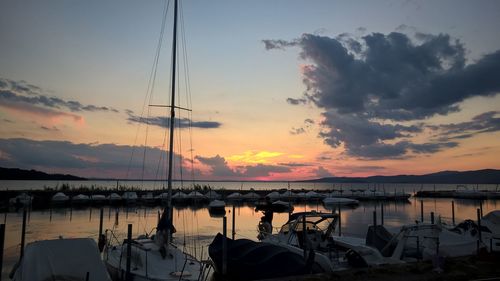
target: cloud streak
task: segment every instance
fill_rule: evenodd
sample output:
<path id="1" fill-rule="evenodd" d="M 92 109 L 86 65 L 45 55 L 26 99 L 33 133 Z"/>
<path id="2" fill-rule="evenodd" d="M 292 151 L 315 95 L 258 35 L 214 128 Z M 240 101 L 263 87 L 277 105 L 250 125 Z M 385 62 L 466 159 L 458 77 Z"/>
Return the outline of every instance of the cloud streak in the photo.
<path id="1" fill-rule="evenodd" d="M 163 117 L 159 116 L 153 117 L 142 117 L 134 115 L 130 112 L 127 119 L 129 122 L 146 124 L 156 126 L 163 128 L 168 128 L 170 125 L 170 117 Z M 177 128 L 186 128 L 193 127 L 191 128 L 210 129 L 218 128 L 222 125 L 220 122 L 210 121 L 191 121 L 187 118 L 181 118 L 183 119 L 176 118 L 175 122 Z"/>

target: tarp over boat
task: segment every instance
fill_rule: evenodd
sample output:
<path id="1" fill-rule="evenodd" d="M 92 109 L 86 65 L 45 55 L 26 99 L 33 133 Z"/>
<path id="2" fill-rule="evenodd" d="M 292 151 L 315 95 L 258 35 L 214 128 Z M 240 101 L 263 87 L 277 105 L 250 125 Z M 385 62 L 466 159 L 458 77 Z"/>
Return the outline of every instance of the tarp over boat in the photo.
<path id="1" fill-rule="evenodd" d="M 94 240 L 89 238 L 76 238 L 72 239 L 61 239 L 37 241 L 27 245 L 22 259 L 13 277 L 14 281 L 43 281 L 47 280 L 68 281 L 85 281 L 87 273 L 89 274 L 89 281 L 111 281 L 104 264 L 101 259 L 97 246 Z"/>
<path id="2" fill-rule="evenodd" d="M 246 239 L 241 239 L 233 240 L 225 237 L 219 232 L 209 246 L 209 254 L 215 265 L 216 273 L 220 274 L 222 269 L 222 245 L 224 240 L 226 240 L 227 250 L 227 273 L 226 277 L 230 280 L 249 280 L 273 278 L 296 275 L 325 272 L 321 268 L 314 263 L 314 252 L 310 252 L 310 256 L 306 259 L 301 255 L 295 253 L 284 247 L 267 243 L 257 242 Z"/>

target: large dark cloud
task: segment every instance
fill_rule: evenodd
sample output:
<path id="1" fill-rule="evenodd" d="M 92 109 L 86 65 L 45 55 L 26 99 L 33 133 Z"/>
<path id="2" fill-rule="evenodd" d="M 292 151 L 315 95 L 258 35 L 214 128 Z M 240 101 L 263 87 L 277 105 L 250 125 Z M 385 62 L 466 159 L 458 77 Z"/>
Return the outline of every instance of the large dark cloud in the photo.
<path id="1" fill-rule="evenodd" d="M 244 166 L 240 166 L 234 169 L 229 167 L 227 162 L 224 157 L 217 155 L 213 157 L 209 157 L 197 156 L 194 158 L 201 163 L 208 166 L 211 171 L 211 176 L 228 179 L 254 178 L 265 177 L 271 176 L 272 174 L 279 173 L 286 173 L 291 171 L 290 167 L 283 165 L 273 165 L 259 164 L 252 166 L 248 165 Z"/>
<path id="2" fill-rule="evenodd" d="M 170 125 L 170 117 L 163 117 L 159 116 L 153 117 L 144 117 L 136 116 L 132 114 L 129 114 L 128 121 L 136 123 L 142 123 L 156 126 L 164 128 L 168 128 Z M 189 127 L 206 129 L 217 128 L 221 127 L 221 123 L 213 121 L 191 121 L 186 118 L 178 119 L 177 117 L 176 122 L 176 126 L 182 128 L 187 128 Z"/>
<path id="3" fill-rule="evenodd" d="M 422 125 L 411 125 L 436 115 L 443 115 L 460 110 L 459 104 L 468 98 L 482 96 L 495 96 L 500 90 L 500 50 L 486 55 L 477 61 L 468 63 L 465 56 L 466 52 L 462 43 L 445 34 L 437 35 L 418 33 L 413 40 L 407 35 L 396 31 L 389 34 L 374 33 L 358 38 L 343 33 L 335 38 L 309 34 L 305 34 L 299 39 L 288 42 L 280 40 L 268 40 L 264 41 L 266 49 L 272 49 L 299 46 L 301 50 L 301 58 L 312 63 L 302 67 L 303 81 L 308 91 L 300 98 L 288 98 L 290 104 L 299 104 L 299 100 L 306 100 L 325 110 L 323 114 L 323 130 L 320 135 L 332 147 L 345 146 L 347 154 L 364 158 L 402 157 L 411 153 L 432 153 L 457 145 L 453 142 L 438 142 L 414 144 L 408 141 L 422 130 Z"/>
<path id="4" fill-rule="evenodd" d="M 0 139 L 0 167 L 13 167 L 29 169 L 36 169 L 48 172 L 55 171 L 69 173 L 86 177 L 115 178 L 142 178 L 142 171 L 144 166 L 144 178 L 165 178 L 165 151 L 158 148 L 148 147 L 136 147 L 124 145 L 108 144 L 94 144 L 74 143 L 67 141 L 38 141 L 20 138 L 15 139 Z M 180 171 L 181 156 L 175 155 L 174 159 L 175 167 L 174 171 Z M 142 161 L 145 154 L 145 162 Z"/>
<path id="5" fill-rule="evenodd" d="M 93 104 L 86 105 L 74 100 L 65 100 L 58 97 L 46 95 L 42 93 L 42 89 L 36 86 L 29 84 L 24 81 L 19 82 L 0 78 L 0 106 L 9 107 L 13 107 L 17 109 L 23 108 L 28 111 L 32 110 L 36 107 L 42 107 L 54 109 L 66 109 L 75 112 L 87 111 L 90 112 L 95 112 L 99 111 L 104 112 L 117 112 L 119 111 L 111 107 L 92 105 Z"/>

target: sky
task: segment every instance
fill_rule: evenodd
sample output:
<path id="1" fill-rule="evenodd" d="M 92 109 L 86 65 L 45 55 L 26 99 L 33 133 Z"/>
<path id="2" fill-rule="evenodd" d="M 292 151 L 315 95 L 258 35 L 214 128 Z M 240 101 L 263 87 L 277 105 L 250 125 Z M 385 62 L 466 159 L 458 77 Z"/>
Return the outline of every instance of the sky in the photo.
<path id="1" fill-rule="evenodd" d="M 353 176 L 423 174 L 446 170 L 500 169 L 500 36 L 500 1 L 301 1 L 295 0 L 257 1 L 201 1 L 181 0 L 177 106 L 193 110 L 178 110 L 175 138 L 175 178 L 194 178 L 200 180 L 298 180 L 332 176 Z M 94 178 L 164 178 L 166 169 L 164 149 L 168 117 L 166 108 L 147 105 L 169 105 L 171 78 L 172 3 L 168 1 L 91 0 L 87 1 L 61 0 L 0 1 L 0 166 L 39 170 L 50 173 L 65 173 Z"/>

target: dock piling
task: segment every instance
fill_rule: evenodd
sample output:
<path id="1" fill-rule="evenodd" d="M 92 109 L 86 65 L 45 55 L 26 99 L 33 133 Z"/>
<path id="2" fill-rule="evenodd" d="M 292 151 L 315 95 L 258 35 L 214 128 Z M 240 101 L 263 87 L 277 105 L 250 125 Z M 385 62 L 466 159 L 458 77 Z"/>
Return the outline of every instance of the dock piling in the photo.
<path id="1" fill-rule="evenodd" d="M 20 261 L 24 255 L 25 238 L 26 232 L 26 225 L 27 213 L 26 208 L 24 208 L 23 213 L 22 229 L 21 234 L 21 240 L 20 257 Z"/>
<path id="2" fill-rule="evenodd" d="M 338 217 L 339 223 L 338 221 L 339 233 L 338 231 L 339 235 L 340 236 L 341 236 L 342 228 L 341 212 L 341 207 L 339 203 L 338 208 Z"/>
<path id="3" fill-rule="evenodd" d="M 420 210 L 421 222 L 424 222 L 424 207 L 423 200 L 421 200 L 420 203 Z"/>
<path id="4" fill-rule="evenodd" d="M 224 237 L 222 245 L 222 275 L 225 276 L 227 272 L 227 229 L 227 218 L 225 215 L 223 218 L 223 235 Z"/>
<path id="5" fill-rule="evenodd" d="M 480 215 L 482 218 L 483 214 L 483 205 L 481 200 L 479 204 L 480 211 Z"/>
<path id="6" fill-rule="evenodd" d="M 4 248 L 5 230 L 5 224 L 0 224 L 0 281 L 1 279 L 1 275 L 3 268 L 3 258 Z"/>
<path id="7" fill-rule="evenodd" d="M 132 224 L 128 224 L 127 239 L 127 246 L 126 265 L 126 281 L 131 281 L 132 279 L 131 272 L 130 274 L 131 268 L 131 255 L 132 235 Z"/>
<path id="8" fill-rule="evenodd" d="M 236 232 L 235 223 L 235 206 L 233 203 L 232 210 L 232 238 L 234 241 Z"/>
<path id="9" fill-rule="evenodd" d="M 385 204 L 381 203 L 381 209 L 380 207 L 381 215 L 381 225 L 384 225 L 384 205 Z"/>
<path id="10" fill-rule="evenodd" d="M 452 210 L 452 224 L 455 225 L 455 208 L 454 201 L 451 202 Z"/>
<path id="11" fill-rule="evenodd" d="M 434 212 L 432 212 L 430 213 L 431 219 L 431 224 L 434 224 L 435 222 Z"/>
<path id="12" fill-rule="evenodd" d="M 99 237 L 98 235 L 99 239 L 102 235 L 103 233 L 103 219 L 104 211 L 102 207 L 100 210 L 99 230 Z"/>
<path id="13" fill-rule="evenodd" d="M 481 213 L 480 209 L 477 209 L 477 222 L 478 228 L 479 240 L 482 240 L 481 222 Z"/>
<path id="14" fill-rule="evenodd" d="M 115 211 L 115 225 L 119 225 L 119 211 L 117 208 Z"/>

